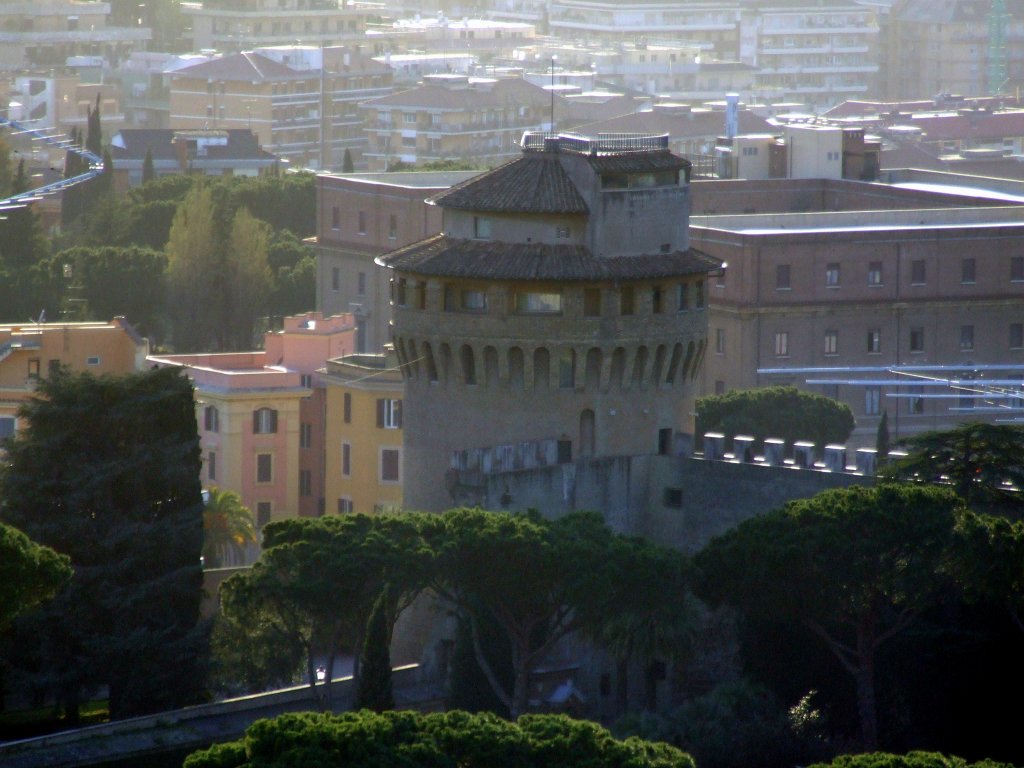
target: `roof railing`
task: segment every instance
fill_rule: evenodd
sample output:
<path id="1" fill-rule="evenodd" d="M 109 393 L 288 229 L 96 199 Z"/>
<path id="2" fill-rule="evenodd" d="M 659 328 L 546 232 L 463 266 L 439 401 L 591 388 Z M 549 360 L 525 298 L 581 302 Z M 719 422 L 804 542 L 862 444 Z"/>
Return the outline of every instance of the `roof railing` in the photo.
<path id="1" fill-rule="evenodd" d="M 523 134 L 521 146 L 526 151 L 562 151 L 588 155 L 633 152 L 661 151 L 669 148 L 669 134 L 623 133 L 601 133 L 594 137 L 570 133 L 555 133 L 528 131 Z"/>

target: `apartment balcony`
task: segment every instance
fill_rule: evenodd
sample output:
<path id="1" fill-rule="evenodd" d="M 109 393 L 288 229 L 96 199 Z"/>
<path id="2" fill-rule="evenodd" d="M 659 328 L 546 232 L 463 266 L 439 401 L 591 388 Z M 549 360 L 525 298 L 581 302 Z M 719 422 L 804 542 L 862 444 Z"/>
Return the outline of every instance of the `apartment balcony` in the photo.
<path id="1" fill-rule="evenodd" d="M 0 32 L 0 44 L 15 44 L 27 47 L 46 45 L 60 45 L 78 43 L 146 42 L 152 39 L 152 30 L 147 27 L 106 27 L 95 30 L 72 30 L 37 32 Z"/>

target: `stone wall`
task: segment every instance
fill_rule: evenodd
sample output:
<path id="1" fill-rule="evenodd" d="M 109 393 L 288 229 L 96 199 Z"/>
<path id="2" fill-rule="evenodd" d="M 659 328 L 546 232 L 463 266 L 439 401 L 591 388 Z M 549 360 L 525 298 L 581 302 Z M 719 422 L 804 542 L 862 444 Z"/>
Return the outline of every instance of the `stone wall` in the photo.
<path id="1" fill-rule="evenodd" d="M 715 461 L 679 456 L 642 455 L 582 459 L 566 464 L 493 474 L 459 473 L 453 485 L 453 505 L 477 505 L 489 509 L 519 511 L 535 508 L 548 517 L 557 517 L 575 510 L 601 510 L 610 527 L 620 533 L 645 536 L 655 542 L 695 553 L 714 536 L 755 515 L 774 509 L 793 499 L 806 498 L 826 489 L 873 483 L 875 478 L 851 473 L 727 461 Z"/>

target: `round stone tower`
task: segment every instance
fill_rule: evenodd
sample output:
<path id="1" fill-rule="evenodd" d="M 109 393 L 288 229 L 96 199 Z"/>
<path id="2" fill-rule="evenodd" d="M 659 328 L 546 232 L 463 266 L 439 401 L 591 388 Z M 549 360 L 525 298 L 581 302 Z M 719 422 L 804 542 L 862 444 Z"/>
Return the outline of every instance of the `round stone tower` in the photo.
<path id="1" fill-rule="evenodd" d="M 694 381 L 707 344 L 706 278 L 720 263 L 688 247 L 689 161 L 668 152 L 667 136 L 603 135 L 595 138 L 525 134 L 520 158 L 438 194 L 431 202 L 443 207 L 443 233 L 379 257 L 378 263 L 392 269 L 393 339 L 405 380 L 403 470 L 404 504 L 407 509 L 440 510 L 461 502 L 455 486 L 466 473 L 525 469 L 600 457 L 671 452 L 675 433 L 689 426 Z"/>

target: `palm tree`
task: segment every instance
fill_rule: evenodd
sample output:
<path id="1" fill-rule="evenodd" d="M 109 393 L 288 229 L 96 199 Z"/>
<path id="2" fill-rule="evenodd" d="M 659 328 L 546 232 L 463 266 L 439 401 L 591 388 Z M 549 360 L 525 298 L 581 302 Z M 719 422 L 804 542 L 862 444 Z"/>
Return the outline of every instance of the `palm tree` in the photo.
<path id="1" fill-rule="evenodd" d="M 208 491 L 203 516 L 204 537 L 203 552 L 204 563 L 208 567 L 221 567 L 228 564 L 241 564 L 244 560 L 247 545 L 256 541 L 255 529 L 251 511 L 243 504 L 239 495 L 234 492 L 212 487 Z"/>

